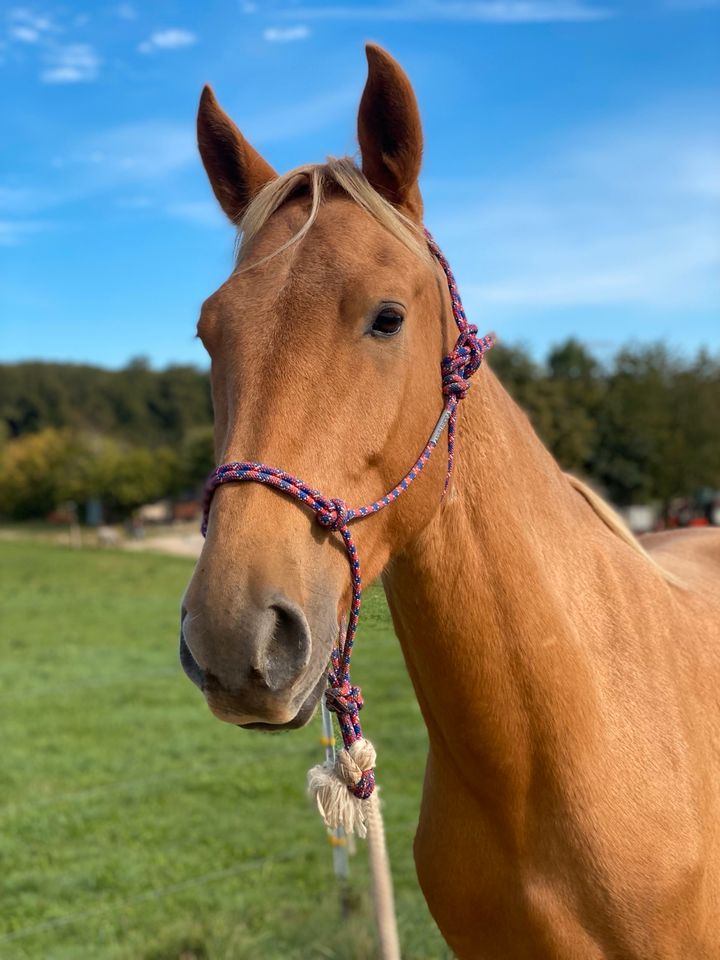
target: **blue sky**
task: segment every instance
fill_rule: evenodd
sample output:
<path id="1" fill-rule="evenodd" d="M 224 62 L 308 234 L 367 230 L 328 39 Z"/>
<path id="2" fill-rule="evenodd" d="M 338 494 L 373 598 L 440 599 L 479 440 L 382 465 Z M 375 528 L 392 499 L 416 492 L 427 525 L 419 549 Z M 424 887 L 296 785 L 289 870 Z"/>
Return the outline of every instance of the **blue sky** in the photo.
<path id="1" fill-rule="evenodd" d="M 278 170 L 355 150 L 355 118 L 366 70 L 363 44 L 368 38 L 384 45 L 404 64 L 417 90 L 427 139 L 423 180 L 427 221 L 455 267 L 468 311 L 479 326 L 543 355 L 549 345 L 573 334 L 604 356 L 623 344 L 664 338 L 681 350 L 720 346 L 720 0 L 538 0 L 335 2 L 211 0 L 205 2 L 4 4 L 0 18 L 3 148 L 0 160 L 0 360 L 47 358 L 120 365 L 141 354 L 158 366 L 171 362 L 206 363 L 201 346 L 193 337 L 198 307 L 232 267 L 233 232 L 215 206 L 194 146 L 194 113 L 202 83 L 209 82 L 245 134 Z"/>

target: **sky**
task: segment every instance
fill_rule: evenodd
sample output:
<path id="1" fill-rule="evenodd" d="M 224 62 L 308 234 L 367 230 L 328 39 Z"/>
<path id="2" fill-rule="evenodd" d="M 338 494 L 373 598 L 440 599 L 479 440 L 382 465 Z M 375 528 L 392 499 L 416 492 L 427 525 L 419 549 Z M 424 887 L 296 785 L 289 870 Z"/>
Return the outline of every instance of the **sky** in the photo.
<path id="1" fill-rule="evenodd" d="M 47 2 L 0 6 L 0 115 L 3 131 L 0 159 L 0 360 L 49 359 L 119 366 L 141 355 L 155 365 L 208 362 L 194 332 L 200 305 L 232 269 L 234 234 L 212 197 L 196 150 L 193 125 L 199 92 L 207 81 L 248 139 L 279 170 L 356 151 L 355 116 L 366 73 L 364 41 L 380 42 L 401 62 L 415 85 L 427 142 L 422 179 L 427 223 L 454 266 L 469 316 L 480 326 L 543 357 L 551 345 L 575 335 L 603 358 L 626 344 L 665 340 L 675 351 L 720 350 L 720 0 L 360 0 L 253 0 L 93 3 Z"/>

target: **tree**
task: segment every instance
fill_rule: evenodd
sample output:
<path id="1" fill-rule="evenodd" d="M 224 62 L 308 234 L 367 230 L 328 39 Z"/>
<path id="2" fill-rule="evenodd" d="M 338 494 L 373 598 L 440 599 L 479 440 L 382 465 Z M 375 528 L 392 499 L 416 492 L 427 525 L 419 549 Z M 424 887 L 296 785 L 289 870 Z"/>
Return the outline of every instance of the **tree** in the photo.
<path id="1" fill-rule="evenodd" d="M 216 465 L 214 447 L 214 432 L 212 427 L 198 427 L 188 431 L 181 446 L 180 459 L 180 477 L 183 488 L 189 491 L 201 491 L 209 474 Z"/>
<path id="2" fill-rule="evenodd" d="M 553 349 L 549 355 L 547 363 L 549 383 L 551 387 L 551 419 L 549 444 L 554 455 L 565 469 L 582 472 L 588 472 L 597 440 L 597 418 L 604 391 L 602 372 L 598 363 L 581 343 L 570 338 L 563 344 Z"/>
<path id="3" fill-rule="evenodd" d="M 49 428 L 6 443 L 0 454 L 0 514 L 17 519 L 43 516 L 68 500 L 84 502 L 91 493 L 92 458 L 84 444 L 68 431 Z"/>

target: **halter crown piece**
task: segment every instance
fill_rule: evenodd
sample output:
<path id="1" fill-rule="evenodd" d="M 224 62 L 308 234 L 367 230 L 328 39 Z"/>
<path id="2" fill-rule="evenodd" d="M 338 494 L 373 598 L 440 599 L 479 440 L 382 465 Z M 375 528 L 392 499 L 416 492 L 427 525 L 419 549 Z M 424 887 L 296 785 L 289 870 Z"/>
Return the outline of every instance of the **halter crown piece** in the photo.
<path id="1" fill-rule="evenodd" d="M 202 533 L 206 535 L 212 498 L 217 487 L 228 482 L 252 481 L 270 486 L 298 500 L 315 513 L 317 522 L 328 531 L 339 533 L 344 542 L 349 561 L 352 584 L 352 601 L 344 637 L 340 627 L 338 642 L 331 655 L 326 701 L 328 709 L 336 714 L 344 745 L 333 763 L 325 763 L 312 768 L 308 775 L 308 786 L 328 827 L 366 836 L 366 813 L 363 802 L 369 799 L 375 788 L 375 749 L 363 736 L 359 715 L 363 702 L 360 688 L 352 685 L 350 674 L 351 656 L 361 609 L 362 584 L 359 555 L 349 527 L 350 523 L 378 512 L 399 498 L 422 471 L 446 427 L 448 432 L 448 457 L 444 491 L 448 488 L 453 468 L 457 405 L 466 396 L 472 375 L 480 368 L 484 353 L 494 345 L 492 336 L 478 337 L 477 327 L 468 323 L 451 268 L 432 236 L 425 230 L 428 246 L 442 268 L 449 288 L 453 314 L 459 333 L 454 350 L 441 360 L 443 409 L 425 448 L 409 471 L 389 493 L 367 506 L 349 508 L 342 499 L 326 497 L 298 478 L 277 468 L 254 462 L 229 462 L 218 467 L 210 475 L 206 484 Z"/>

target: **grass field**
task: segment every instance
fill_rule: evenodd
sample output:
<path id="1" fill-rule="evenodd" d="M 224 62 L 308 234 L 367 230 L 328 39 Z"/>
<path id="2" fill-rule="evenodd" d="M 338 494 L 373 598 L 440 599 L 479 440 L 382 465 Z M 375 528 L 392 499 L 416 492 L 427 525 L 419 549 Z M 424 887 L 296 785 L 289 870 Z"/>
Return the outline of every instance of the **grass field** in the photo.
<path id="1" fill-rule="evenodd" d="M 72 550 L 37 543 L 1 542 L 0 695 L 3 734 L 0 803 L 0 957 L 51 960 L 206 960 L 310 960 L 314 958 L 356 960 L 375 956 L 363 843 L 351 867 L 360 896 L 356 914 L 342 927 L 324 830 L 304 791 L 306 769 L 321 757 L 318 720 L 302 731 L 277 735 L 252 734 L 215 721 L 177 664 L 177 606 L 192 565 L 184 560 L 144 554 Z M 354 674 L 368 701 L 365 729 L 377 746 L 405 960 L 437 960 L 451 956 L 432 923 L 415 879 L 411 850 L 423 774 L 425 734 L 380 591 L 369 592 L 358 640 Z"/>

